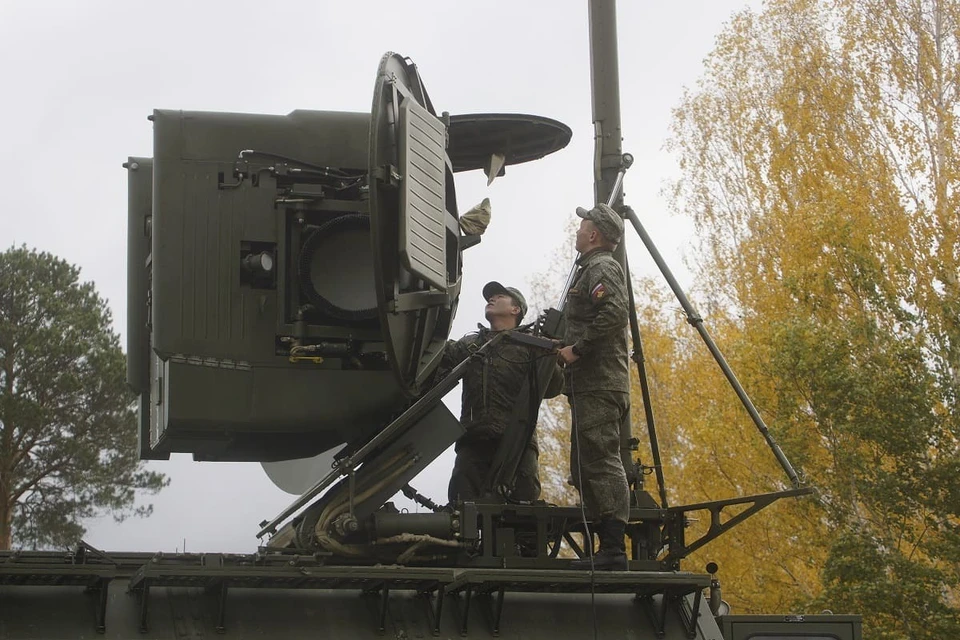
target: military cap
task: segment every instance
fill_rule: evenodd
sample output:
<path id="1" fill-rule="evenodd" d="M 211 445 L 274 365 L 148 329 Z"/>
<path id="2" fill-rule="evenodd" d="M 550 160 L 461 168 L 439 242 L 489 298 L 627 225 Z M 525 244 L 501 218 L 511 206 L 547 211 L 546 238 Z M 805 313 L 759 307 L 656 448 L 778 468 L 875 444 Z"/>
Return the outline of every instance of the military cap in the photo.
<path id="1" fill-rule="evenodd" d="M 484 300 L 488 300 L 493 296 L 497 294 L 503 294 L 512 298 L 519 307 L 521 312 L 518 318 L 518 322 L 522 319 L 527 312 L 528 308 L 526 301 L 523 295 L 518 289 L 511 287 L 505 287 L 497 281 L 488 282 L 483 288 L 482 293 Z"/>
<path id="2" fill-rule="evenodd" d="M 610 242 L 615 244 L 619 242 L 622 236 L 624 227 L 623 222 L 623 218 L 610 207 L 604 203 L 600 203 L 593 208 L 588 210 L 581 207 L 576 208 L 576 212 L 579 217 L 592 221 L 600 233 Z"/>

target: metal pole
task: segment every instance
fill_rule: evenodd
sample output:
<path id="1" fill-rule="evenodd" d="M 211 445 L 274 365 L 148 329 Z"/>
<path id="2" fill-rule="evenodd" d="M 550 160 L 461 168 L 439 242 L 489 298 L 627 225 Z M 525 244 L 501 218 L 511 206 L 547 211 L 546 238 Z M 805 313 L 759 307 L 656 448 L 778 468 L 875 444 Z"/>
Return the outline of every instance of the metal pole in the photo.
<path id="1" fill-rule="evenodd" d="M 594 203 L 604 202 L 615 209 L 622 204 L 622 182 L 625 171 L 633 163 L 633 157 L 622 153 L 617 34 L 616 27 L 616 0 L 589 0 L 588 14 L 590 45 L 592 117 L 595 139 L 594 170 Z M 563 310 L 568 292 L 577 269 L 576 260 L 569 274 L 557 306 L 557 310 Z M 625 268 L 625 252 L 622 243 L 614 250 L 614 258 Z"/>
<path id="2" fill-rule="evenodd" d="M 618 53 L 616 21 L 616 0 L 589 0 L 591 80 L 592 112 L 595 139 L 594 176 L 595 202 L 607 202 L 614 190 L 614 184 L 622 162 L 622 143 L 619 86 Z M 609 204 L 615 208 L 622 203 L 622 196 L 618 196 Z"/>
<path id="3" fill-rule="evenodd" d="M 588 0 L 591 79 L 592 116 L 595 139 L 594 168 L 594 182 L 595 202 L 605 202 L 618 211 L 624 200 L 617 177 L 623 165 L 622 140 L 619 82 L 619 67 L 616 10 L 616 0 Z M 621 459 L 626 472 L 632 467 L 630 444 L 632 437 L 630 415 L 620 425 Z M 622 240 L 614 251 L 613 255 L 626 275 L 627 270 L 625 244 Z M 627 280 L 626 285 L 631 288 L 632 284 Z"/>
<path id="4" fill-rule="evenodd" d="M 648 430 L 648 435 L 660 499 L 661 508 L 668 508 L 668 497 L 666 491 L 664 473 L 653 411 L 648 379 L 646 372 L 635 299 L 628 266 L 625 272 L 628 284 L 629 316 L 629 322 L 633 347 L 632 359 L 636 363 L 644 408 L 645 418 Z"/>

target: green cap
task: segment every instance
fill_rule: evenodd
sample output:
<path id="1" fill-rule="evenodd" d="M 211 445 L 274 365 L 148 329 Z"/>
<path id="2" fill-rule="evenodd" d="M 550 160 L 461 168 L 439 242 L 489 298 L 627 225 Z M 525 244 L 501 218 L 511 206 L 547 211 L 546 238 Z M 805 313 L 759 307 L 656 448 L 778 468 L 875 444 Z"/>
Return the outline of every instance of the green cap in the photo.
<path id="1" fill-rule="evenodd" d="M 518 322 L 524 317 L 528 310 L 526 301 L 523 295 L 518 289 L 511 287 L 505 287 L 497 281 L 488 282 L 483 288 L 482 293 L 484 300 L 489 300 L 493 295 L 500 294 L 508 295 L 514 300 L 521 311 Z"/>
<path id="2" fill-rule="evenodd" d="M 579 207 L 575 210 L 578 216 L 592 221 L 602 235 L 610 242 L 615 244 L 619 242 L 622 236 L 624 227 L 623 218 L 608 205 L 602 203 L 589 210 Z"/>

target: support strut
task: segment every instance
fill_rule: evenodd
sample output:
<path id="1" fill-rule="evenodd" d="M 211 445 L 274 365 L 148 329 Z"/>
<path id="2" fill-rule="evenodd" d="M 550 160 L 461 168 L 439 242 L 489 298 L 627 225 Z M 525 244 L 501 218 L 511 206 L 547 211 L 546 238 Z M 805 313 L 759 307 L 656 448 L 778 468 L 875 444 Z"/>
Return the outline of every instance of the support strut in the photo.
<path id="1" fill-rule="evenodd" d="M 261 529 L 257 534 L 258 538 L 275 533 L 281 524 L 304 507 L 338 479 L 355 471 L 367 458 L 373 452 L 395 440 L 418 422 L 453 389 L 466 372 L 473 358 L 482 357 L 485 351 L 502 339 L 502 333 L 495 336 L 481 347 L 471 356 L 452 369 L 450 373 L 406 410 L 401 415 L 345 459 L 341 460 L 331 472 L 305 492 L 272 520 L 260 522 Z"/>
<path id="2" fill-rule="evenodd" d="M 646 231 L 635 212 L 630 207 L 626 207 L 624 212 L 642 241 L 686 313 L 688 322 L 696 329 L 756 426 L 769 445 L 780 465 L 788 476 L 792 484 L 796 488 L 801 486 L 800 478 L 772 435 L 723 355 L 705 327 L 702 319 L 688 299 L 649 235 Z"/>

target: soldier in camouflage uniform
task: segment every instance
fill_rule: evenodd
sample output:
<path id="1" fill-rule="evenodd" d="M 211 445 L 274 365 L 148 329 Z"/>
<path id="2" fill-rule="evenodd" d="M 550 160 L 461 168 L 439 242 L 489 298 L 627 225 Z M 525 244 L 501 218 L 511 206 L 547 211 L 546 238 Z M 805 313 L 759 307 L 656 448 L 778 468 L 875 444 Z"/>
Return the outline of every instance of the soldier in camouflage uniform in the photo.
<path id="1" fill-rule="evenodd" d="M 571 450 L 571 476 L 581 495 L 581 499 L 595 521 L 601 547 L 592 560 L 596 569 L 624 571 L 627 567 L 624 539 L 626 522 L 629 516 L 629 486 L 620 455 L 620 426 L 629 411 L 629 369 L 626 335 L 628 319 L 628 298 L 623 270 L 612 254 L 623 233 L 623 219 L 604 203 L 590 210 L 578 208 L 577 213 L 582 219 L 576 238 L 576 248 L 582 254 L 578 260 L 579 269 L 569 291 L 564 311 L 566 324 L 563 347 L 558 354 L 565 365 L 565 384 L 572 415 Z M 589 560 L 573 561 L 574 568 L 592 568 Z"/>
<path id="2" fill-rule="evenodd" d="M 553 357 L 532 347 L 509 340 L 501 340 L 470 366 L 463 378 L 461 423 L 467 432 L 456 442 L 456 460 L 448 490 L 449 501 L 479 499 L 502 437 L 511 419 L 517 392 L 529 374 L 529 367 L 536 365 L 538 357 Z M 475 352 L 500 331 L 514 330 L 528 310 L 524 296 L 516 289 L 491 281 L 482 290 L 487 303 L 484 314 L 491 328 L 480 327 L 478 332 L 468 334 L 459 340 L 447 342 L 440 366 L 441 371 L 451 369 Z M 537 442 L 535 435 L 523 452 L 517 471 L 512 499 L 532 502 L 539 498 L 541 487 L 539 479 Z M 548 387 L 546 397 L 553 397 L 561 393 L 563 382 L 562 373 L 558 365 Z"/>

